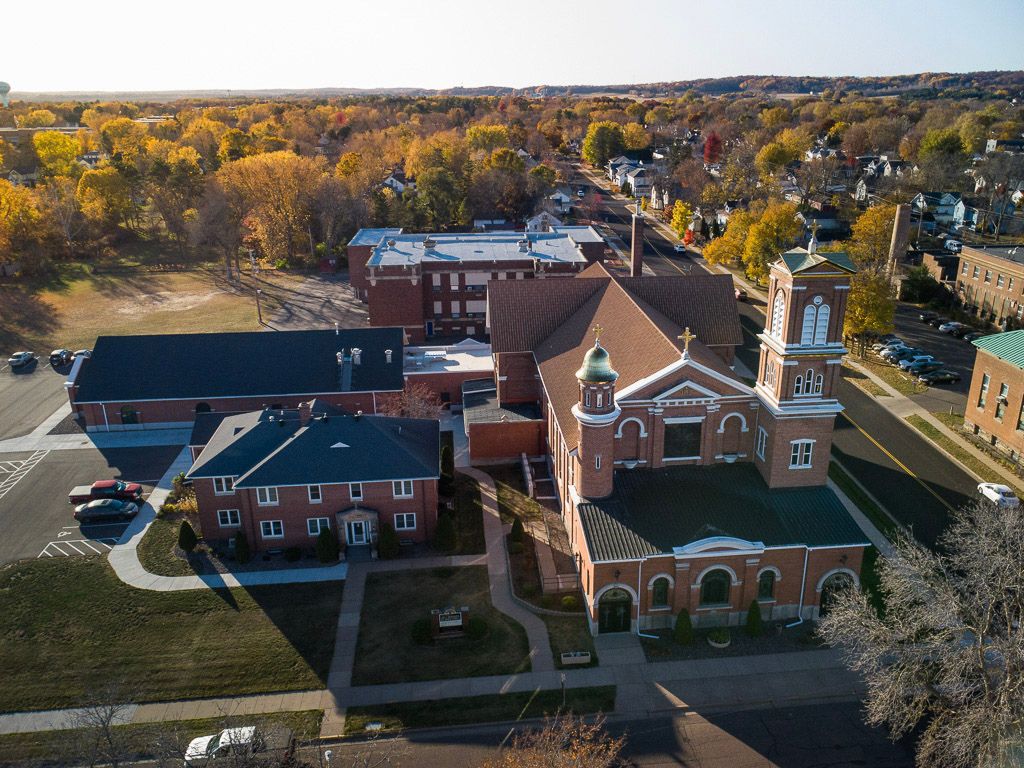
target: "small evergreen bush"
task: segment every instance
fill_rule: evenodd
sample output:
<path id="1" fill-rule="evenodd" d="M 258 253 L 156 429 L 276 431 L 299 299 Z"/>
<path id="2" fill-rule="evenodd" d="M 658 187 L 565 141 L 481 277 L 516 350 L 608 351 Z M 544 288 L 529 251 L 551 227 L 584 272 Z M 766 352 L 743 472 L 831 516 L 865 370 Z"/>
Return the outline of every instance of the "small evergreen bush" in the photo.
<path id="1" fill-rule="evenodd" d="M 236 533 L 234 540 L 235 544 L 234 552 L 237 561 L 241 564 L 247 564 L 251 559 L 252 554 L 248 542 L 244 532 L 240 531 Z"/>
<path id="2" fill-rule="evenodd" d="M 198 538 L 193 528 L 188 520 L 183 520 L 179 528 L 178 543 L 179 548 L 186 552 L 193 552 L 198 542 Z"/>
<path id="3" fill-rule="evenodd" d="M 521 543 L 523 541 L 525 534 L 524 526 L 522 520 L 518 516 L 515 517 L 511 528 L 510 537 L 513 542 Z"/>
<path id="4" fill-rule="evenodd" d="M 337 537 L 331 528 L 322 528 L 317 536 L 316 547 L 317 557 L 321 563 L 332 563 L 338 561 L 339 551 L 339 547 Z"/>
<path id="5" fill-rule="evenodd" d="M 392 559 L 397 558 L 400 552 L 400 541 L 397 533 L 391 524 L 387 522 L 381 522 L 379 530 L 377 543 L 378 555 L 380 559 Z"/>
<path id="6" fill-rule="evenodd" d="M 442 552 L 447 553 L 453 552 L 456 547 L 456 532 L 454 523 L 450 514 L 444 514 L 439 517 L 435 533 L 434 543 L 436 548 Z"/>
<path id="7" fill-rule="evenodd" d="M 676 619 L 673 635 L 675 642 L 681 645 L 687 645 L 691 643 L 693 638 L 693 631 L 692 622 L 687 609 L 683 609 L 679 613 Z"/>
<path id="8" fill-rule="evenodd" d="M 748 610 L 746 624 L 745 626 L 747 635 L 752 638 L 760 637 L 763 633 L 763 622 L 759 604 L 756 599 L 752 601 Z"/>
<path id="9" fill-rule="evenodd" d="M 730 640 L 730 633 L 728 628 L 724 627 L 716 627 L 708 632 L 707 639 L 720 644 L 728 643 Z"/>

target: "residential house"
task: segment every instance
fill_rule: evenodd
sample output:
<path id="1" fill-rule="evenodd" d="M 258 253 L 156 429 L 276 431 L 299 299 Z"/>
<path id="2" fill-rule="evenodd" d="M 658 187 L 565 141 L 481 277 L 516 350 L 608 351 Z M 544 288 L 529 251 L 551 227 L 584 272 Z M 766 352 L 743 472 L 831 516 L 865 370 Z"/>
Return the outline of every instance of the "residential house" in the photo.
<path id="1" fill-rule="evenodd" d="M 626 174 L 625 181 L 628 185 L 633 195 L 639 197 L 645 196 L 650 193 L 653 171 L 648 167 L 642 165 L 629 170 Z"/>
<path id="2" fill-rule="evenodd" d="M 230 549 L 240 532 L 255 552 L 295 547 L 310 552 L 322 531 L 330 530 L 346 548 L 373 547 L 384 524 L 391 526 L 403 542 L 422 543 L 432 539 L 437 522 L 439 466 L 439 421 L 347 413 L 315 398 L 292 409 L 266 409 L 224 416 L 209 437 L 193 435 L 189 445 L 198 453 L 187 475 L 195 489 L 201 530 L 207 541 Z M 210 424 L 197 422 L 198 430 L 208 431 Z"/>
<path id="3" fill-rule="evenodd" d="M 30 166 L 22 166 L 11 170 L 8 174 L 8 180 L 13 186 L 20 187 L 34 187 L 39 179 L 39 174 L 38 167 Z"/>
<path id="4" fill-rule="evenodd" d="M 76 162 L 86 168 L 92 170 L 97 168 L 103 162 L 110 158 L 106 153 L 98 150 L 91 150 L 77 157 Z"/>
<path id="5" fill-rule="evenodd" d="M 569 189 L 564 187 L 560 187 L 546 198 L 546 204 L 552 212 L 558 215 L 567 214 L 571 212 L 574 199 Z"/>
<path id="6" fill-rule="evenodd" d="M 559 227 L 563 226 L 563 222 L 553 215 L 547 212 L 541 212 L 526 220 L 526 232 L 551 232 L 553 227 Z"/>
<path id="7" fill-rule="evenodd" d="M 962 196 L 958 193 L 952 192 L 922 192 L 914 196 L 910 202 L 913 212 L 919 213 L 926 212 L 931 213 L 937 226 L 954 230 L 960 230 L 964 225 L 966 209 Z"/>
<path id="8" fill-rule="evenodd" d="M 998 151 L 1006 152 L 1014 154 L 1024 153 L 1024 139 L 987 139 L 985 151 L 987 154 Z"/>
<path id="9" fill-rule="evenodd" d="M 392 190 L 396 196 L 401 197 L 407 190 L 411 191 L 415 191 L 415 182 L 407 178 L 402 170 L 392 170 L 382 182 L 382 186 L 386 187 Z"/>

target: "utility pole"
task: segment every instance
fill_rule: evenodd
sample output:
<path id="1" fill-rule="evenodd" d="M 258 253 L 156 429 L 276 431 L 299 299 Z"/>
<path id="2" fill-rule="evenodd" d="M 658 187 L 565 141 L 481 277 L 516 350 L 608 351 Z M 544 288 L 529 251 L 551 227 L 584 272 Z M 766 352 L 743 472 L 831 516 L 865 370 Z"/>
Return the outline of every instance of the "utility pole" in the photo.
<path id="1" fill-rule="evenodd" d="M 256 305 L 258 316 L 258 321 L 260 325 L 263 325 L 261 306 L 261 298 L 262 290 L 257 288 L 255 293 Z"/>

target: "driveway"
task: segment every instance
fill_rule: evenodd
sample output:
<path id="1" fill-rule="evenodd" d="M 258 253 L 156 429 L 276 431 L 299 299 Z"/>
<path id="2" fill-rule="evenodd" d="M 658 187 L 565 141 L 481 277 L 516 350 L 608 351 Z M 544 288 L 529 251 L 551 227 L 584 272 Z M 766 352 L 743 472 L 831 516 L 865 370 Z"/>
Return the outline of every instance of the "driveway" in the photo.
<path id="1" fill-rule="evenodd" d="M 181 450 L 180 445 L 123 449 L 90 449 L 41 451 L 29 454 L 0 454 L 0 558 L 0 563 L 39 557 L 79 556 L 107 552 L 127 524 L 79 525 L 72 516 L 73 510 L 67 499 L 67 493 L 74 485 L 89 484 L 96 480 L 114 478 L 142 483 L 147 494 Z"/>
<path id="2" fill-rule="evenodd" d="M 280 301 L 282 306 L 267 319 L 267 327 L 276 330 L 289 330 L 331 328 L 336 321 L 343 328 L 359 328 L 368 326 L 368 307 L 353 296 L 346 273 L 325 275 L 310 275 L 295 287 L 267 283 L 263 290 Z"/>
<path id="3" fill-rule="evenodd" d="M 910 397 L 920 406 L 931 412 L 948 411 L 952 407 L 956 413 L 963 414 L 977 349 L 971 344 L 919 321 L 920 309 L 910 305 L 898 303 L 895 318 L 895 333 L 907 342 L 942 361 L 948 369 L 960 373 L 961 382 L 932 387 L 926 392 Z"/>
<path id="4" fill-rule="evenodd" d="M 70 368 L 52 369 L 42 353 L 38 352 L 36 363 L 17 369 L 11 369 L 6 362 L 6 354 L 0 360 L 0 440 L 27 435 L 68 400 L 63 386 Z"/>

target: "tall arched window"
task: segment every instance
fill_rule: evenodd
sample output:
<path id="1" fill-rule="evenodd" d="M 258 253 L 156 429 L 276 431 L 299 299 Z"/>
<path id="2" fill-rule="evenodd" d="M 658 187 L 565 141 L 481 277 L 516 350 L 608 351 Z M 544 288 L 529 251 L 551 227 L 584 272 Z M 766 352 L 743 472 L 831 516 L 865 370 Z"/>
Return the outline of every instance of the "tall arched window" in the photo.
<path id="1" fill-rule="evenodd" d="M 668 598 L 670 584 L 668 579 L 664 577 L 660 577 L 654 581 L 652 588 L 652 606 L 661 607 L 669 605 Z"/>
<path id="2" fill-rule="evenodd" d="M 817 308 L 813 305 L 808 305 L 805 309 L 803 315 L 803 321 L 801 331 L 801 345 L 811 345 L 814 340 L 814 332 L 817 314 Z"/>
<path id="3" fill-rule="evenodd" d="M 719 569 L 711 571 L 705 575 L 701 583 L 700 600 L 700 605 L 715 605 L 728 604 L 731 579 L 730 575 L 727 571 Z"/>
<path id="4" fill-rule="evenodd" d="M 766 570 L 759 575 L 758 582 L 758 599 L 765 600 L 774 599 L 774 589 L 776 576 L 774 572 L 770 570 Z"/>
<path id="5" fill-rule="evenodd" d="M 784 292 L 780 290 L 776 294 L 773 305 L 771 323 L 771 334 L 777 338 L 781 338 L 783 330 L 783 326 L 785 310 L 785 297 Z"/>
<path id="6" fill-rule="evenodd" d="M 826 344 L 827 340 L 830 314 L 830 307 L 826 303 L 818 307 L 814 331 L 814 345 Z"/>
<path id="7" fill-rule="evenodd" d="M 813 390 L 814 374 L 813 369 L 808 369 L 805 375 L 804 381 L 804 385 L 803 394 L 812 394 Z"/>
<path id="8" fill-rule="evenodd" d="M 794 388 L 794 395 L 798 395 L 802 394 L 803 386 L 803 375 L 797 375 L 795 379 Z"/>
<path id="9" fill-rule="evenodd" d="M 823 390 L 823 375 L 818 373 L 814 380 L 814 394 L 822 394 Z"/>

